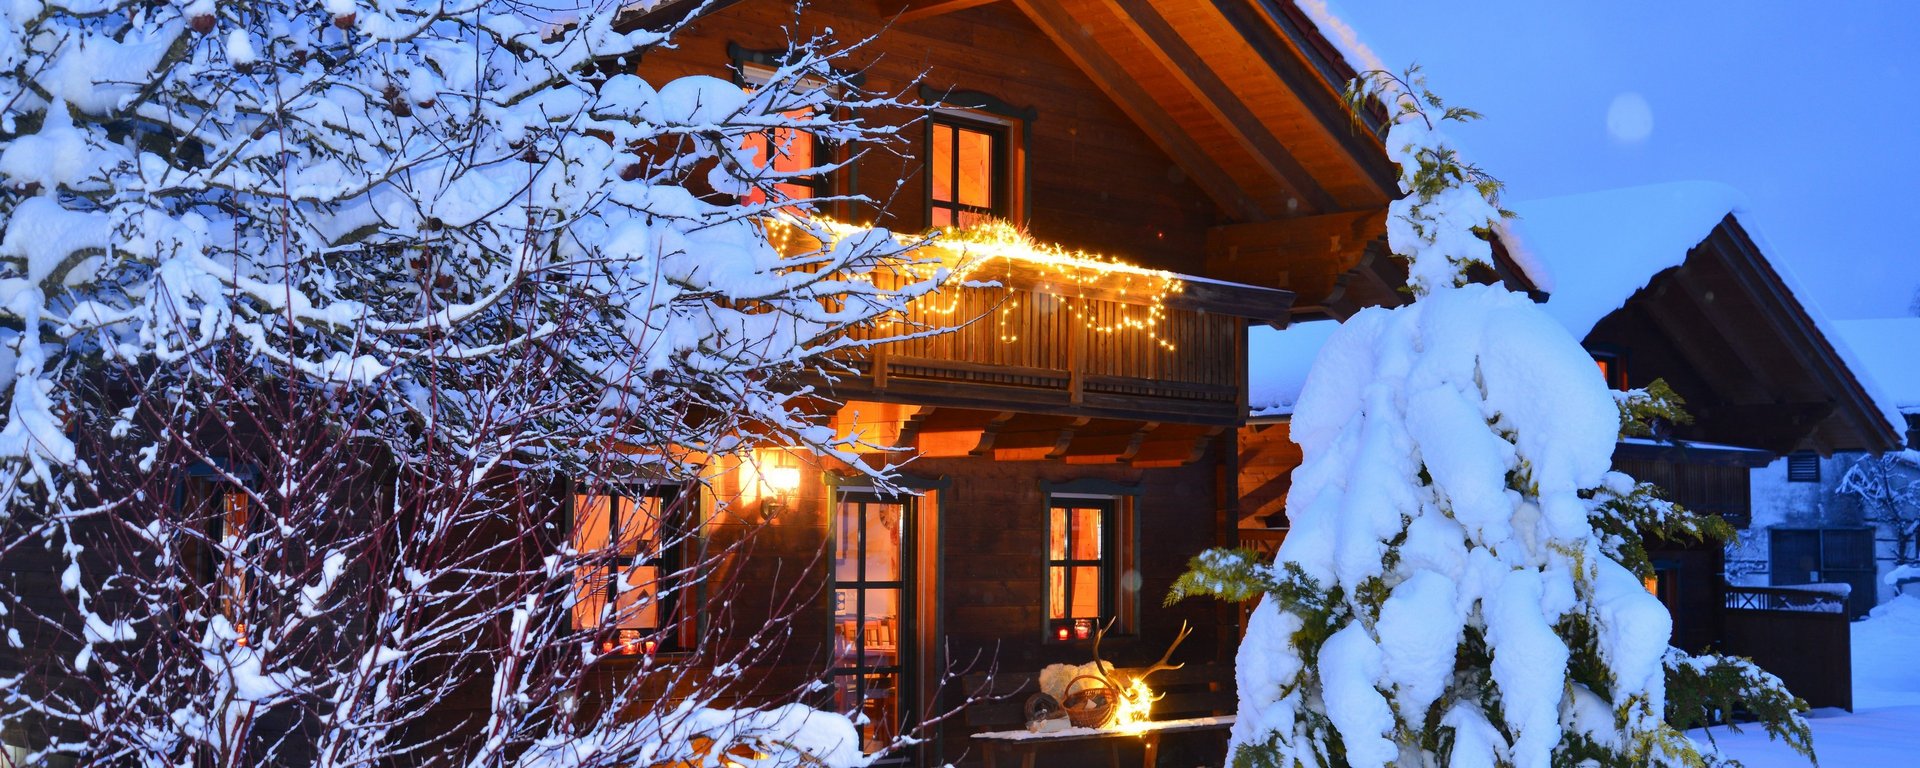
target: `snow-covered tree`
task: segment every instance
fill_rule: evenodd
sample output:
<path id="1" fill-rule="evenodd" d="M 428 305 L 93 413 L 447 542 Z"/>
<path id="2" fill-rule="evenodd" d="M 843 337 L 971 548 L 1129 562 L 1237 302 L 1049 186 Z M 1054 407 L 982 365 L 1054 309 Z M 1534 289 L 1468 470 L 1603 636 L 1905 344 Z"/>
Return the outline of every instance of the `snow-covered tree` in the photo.
<path id="1" fill-rule="evenodd" d="M 1863 520 L 1883 527 L 1893 536 L 1895 565 L 1920 565 L 1920 451 L 1902 450 L 1874 456 L 1865 456 L 1852 461 L 1837 485 L 1838 492 L 1856 497 L 1863 506 Z"/>
<path id="2" fill-rule="evenodd" d="M 1392 250 L 1409 261 L 1411 305 L 1362 310 L 1336 330 L 1316 359 L 1290 426 L 1304 453 L 1287 502 L 1291 531 L 1270 565 L 1247 551 L 1213 551 L 1198 557 L 1169 600 L 1202 593 L 1238 600 L 1259 598 L 1237 658 L 1239 717 L 1231 735 L 1234 766 L 1416 766 L 1487 767 L 1699 765 L 1711 761 L 1683 732 L 1693 714 L 1669 718 L 1674 696 L 1695 713 L 1726 704 L 1723 693 L 1777 717 L 1767 727 L 1806 749 L 1807 732 L 1778 680 L 1738 660 L 1690 657 L 1668 647 L 1672 618 L 1641 581 L 1652 573 L 1640 540 L 1643 531 L 1701 536 L 1718 529 L 1659 499 L 1655 490 L 1609 468 L 1616 438 L 1647 414 L 1673 410 L 1656 392 L 1615 398 L 1578 342 L 1529 299 L 1497 285 L 1471 284 L 1466 267 L 1492 261 L 1488 234 L 1500 224 L 1499 183 L 1462 160 L 1439 129 L 1444 121 L 1474 119 L 1470 111 L 1445 106 L 1411 70 L 1405 77 L 1372 71 L 1355 84 L 1355 101 L 1379 95 L 1392 111 L 1386 149 L 1400 167 L 1404 197 L 1392 204 L 1388 230 Z"/>
<path id="3" fill-rule="evenodd" d="M 645 659 L 631 686 L 604 686 L 603 655 L 620 623 L 674 598 L 730 599 L 714 568 L 750 540 L 699 547 L 673 571 L 615 580 L 617 592 L 582 629 L 575 569 L 607 568 L 700 539 L 699 525 L 654 516 L 646 538 L 568 537 L 566 488 L 695 486 L 763 444 L 851 458 L 807 386 L 883 334 L 853 333 L 937 286 L 945 271 L 915 261 L 913 239 L 793 217 L 819 201 L 785 199 L 781 180 L 831 171 L 865 149 L 895 141 L 893 125 L 869 116 L 900 104 L 833 66 L 862 43 L 796 37 L 782 66 L 750 92 L 711 76 L 652 83 L 625 72 L 674 30 L 618 27 L 619 0 L 536 5 L 497 0 L 459 2 L 25 0 L 0 8 L 0 402 L 0 573 L 0 729 L 30 760 L 122 765 L 412 764 L 561 766 L 865 761 L 847 719 L 802 708 L 719 709 L 753 684 L 740 673 L 780 641 L 783 623 L 701 635 L 685 661 Z M 816 168 L 773 171 L 762 149 L 805 132 L 843 149 Z"/>

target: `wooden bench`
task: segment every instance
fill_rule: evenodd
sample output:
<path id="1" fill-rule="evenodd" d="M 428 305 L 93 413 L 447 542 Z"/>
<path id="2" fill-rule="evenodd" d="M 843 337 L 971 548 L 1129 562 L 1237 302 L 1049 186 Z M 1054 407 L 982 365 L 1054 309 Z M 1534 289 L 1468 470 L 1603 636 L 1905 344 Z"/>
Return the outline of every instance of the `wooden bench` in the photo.
<path id="1" fill-rule="evenodd" d="M 973 742 L 981 747 L 988 766 L 994 766 L 999 755 L 1019 755 L 1023 766 L 1032 766 L 1035 753 L 1045 745 L 1076 742 L 1083 746 L 1094 746 L 1104 739 L 1112 764 L 1118 766 L 1120 747 L 1135 738 L 1146 748 L 1145 766 L 1151 768 L 1158 754 L 1161 736 L 1170 733 L 1194 733 L 1217 732 L 1222 735 L 1231 726 L 1236 705 L 1230 665 L 1191 664 L 1153 674 L 1147 682 L 1163 697 L 1152 705 L 1153 722 L 1131 733 L 1115 730 L 1077 729 L 1038 735 L 1026 731 L 1024 701 L 1038 689 L 1031 674 L 1001 672 L 991 676 L 981 673 L 966 676 L 963 683 L 969 694 L 980 699 L 967 707 L 962 715 L 966 726 L 983 731 L 973 735 Z"/>
<path id="2" fill-rule="evenodd" d="M 1161 737 L 1167 734 L 1215 731 L 1225 734 L 1235 722 L 1235 715 L 1149 722 L 1124 730 L 1113 729 L 1071 728 L 1061 731 L 1038 733 L 1021 730 L 999 731 L 974 734 L 971 738 L 982 745 L 986 768 L 997 768 L 1001 755 L 1018 756 L 1021 768 L 1033 768 L 1039 750 L 1045 746 L 1077 742 L 1104 742 L 1108 749 L 1110 766 L 1120 768 L 1120 748 L 1127 740 L 1138 739 L 1143 746 L 1143 768 L 1156 768 Z"/>

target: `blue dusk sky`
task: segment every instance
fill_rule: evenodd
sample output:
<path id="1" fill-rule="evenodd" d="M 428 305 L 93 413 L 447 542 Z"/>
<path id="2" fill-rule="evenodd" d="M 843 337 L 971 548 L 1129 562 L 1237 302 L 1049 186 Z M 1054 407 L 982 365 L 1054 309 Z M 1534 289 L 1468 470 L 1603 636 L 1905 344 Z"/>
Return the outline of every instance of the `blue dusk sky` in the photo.
<path id="1" fill-rule="evenodd" d="M 1484 122 L 1448 130 L 1477 163 L 1509 184 L 1508 200 L 1517 200 L 1676 180 L 1717 180 L 1741 190 L 1750 201 L 1742 221 L 1758 231 L 1828 315 L 1839 319 L 1906 315 L 1920 285 L 1920 49 L 1920 2 L 1843 0 L 1816 3 L 1769 0 L 1564 1 L 1560 0 L 1328 0 L 1327 4 L 1390 69 L 1420 63 L 1431 88 L 1449 101 L 1485 113 Z"/>

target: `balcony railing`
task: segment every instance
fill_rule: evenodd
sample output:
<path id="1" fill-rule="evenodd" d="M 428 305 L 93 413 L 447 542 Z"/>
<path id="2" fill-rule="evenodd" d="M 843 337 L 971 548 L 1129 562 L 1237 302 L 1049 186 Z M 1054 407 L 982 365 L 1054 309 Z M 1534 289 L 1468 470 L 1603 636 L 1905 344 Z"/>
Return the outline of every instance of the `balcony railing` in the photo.
<path id="1" fill-rule="evenodd" d="M 910 305 L 904 315 L 853 333 L 858 339 L 890 338 L 936 328 L 943 332 L 881 344 L 842 361 L 862 374 L 834 384 L 839 395 L 926 403 L 1213 423 L 1236 423 L 1245 416 L 1246 328 L 1249 322 L 1284 322 L 1293 295 L 1285 291 L 1214 281 L 1091 259 L 1010 239 L 1006 241 L 942 243 L 927 247 L 944 263 L 961 264 L 960 279 Z"/>

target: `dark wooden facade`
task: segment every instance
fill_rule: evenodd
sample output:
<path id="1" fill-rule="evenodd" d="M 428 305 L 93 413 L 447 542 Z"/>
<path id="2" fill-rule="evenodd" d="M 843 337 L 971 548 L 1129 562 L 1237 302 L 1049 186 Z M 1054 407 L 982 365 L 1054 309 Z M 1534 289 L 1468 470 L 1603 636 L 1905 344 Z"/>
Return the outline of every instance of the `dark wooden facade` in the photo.
<path id="1" fill-rule="evenodd" d="M 1112 509 L 1113 576 L 1103 587 L 1116 627 L 1102 654 L 1122 667 L 1152 661 L 1186 622 L 1196 629 L 1172 659 L 1218 676 L 1210 688 L 1229 702 L 1238 613 L 1200 600 L 1162 608 L 1170 583 L 1203 548 L 1234 543 L 1240 496 L 1236 431 L 1246 420 L 1246 336 L 1249 323 L 1285 324 L 1296 311 L 1288 270 L 1256 266 L 1291 253 L 1329 217 L 1379 219 L 1398 189 L 1378 140 L 1352 128 L 1338 92 L 1350 72 L 1295 8 L 1246 0 L 1210 4 L 1057 0 L 911 2 L 860 0 L 811 6 L 798 16 L 779 0 L 716 3 L 682 29 L 673 48 L 649 52 L 636 71 L 653 82 L 694 74 L 739 80 L 743 52 L 779 50 L 789 38 L 830 28 L 843 41 L 878 35 L 851 60 L 869 89 L 995 120 L 1008 136 L 1008 219 L 1033 240 L 1174 274 L 1174 291 L 1140 291 L 1141 281 L 1164 279 L 1134 269 L 1067 286 L 1043 269 L 1014 259 L 982 268 L 1001 287 L 950 289 L 937 312 L 916 308 L 908 320 L 937 326 L 957 318 L 985 318 L 946 335 L 886 345 L 845 361 L 853 372 L 830 383 L 838 429 L 908 450 L 914 498 L 898 620 L 903 712 L 939 712 L 961 704 L 969 692 L 951 672 L 1031 674 L 1049 663 L 1090 661 L 1090 640 L 1057 637 L 1049 606 L 1049 509 L 1076 500 Z M 707 625 L 784 623 L 785 647 L 748 675 L 768 695 L 828 677 L 833 639 L 847 618 L 828 553 L 846 547 L 845 503 L 864 496 L 844 466 L 813 456 L 791 456 L 804 476 L 768 525 L 758 525 L 744 479 L 722 473 L 705 528 L 716 545 L 753 535 L 753 553 L 726 564 L 720 576 L 740 595 Z M 926 167 L 933 135 L 921 111 L 899 110 L 908 145 L 870 154 L 827 181 L 833 194 L 862 194 L 880 203 L 834 206 L 833 217 L 914 232 L 934 224 Z M 987 727 L 957 716 L 911 760 L 927 765 L 967 759 L 967 734 Z M 1153 334 L 1097 329 L 1151 310 Z M 686 3 L 662 7 L 634 22 L 651 25 L 685 17 Z M 1245 257 L 1214 257 L 1227 240 L 1247 248 Z M 606 685 L 645 685 L 615 667 Z M 828 692 L 809 703 L 847 709 Z"/>

